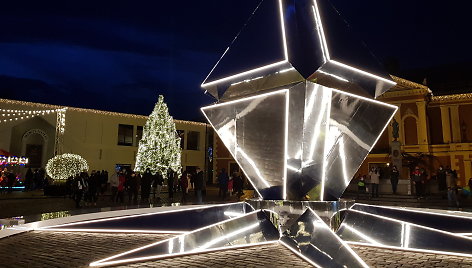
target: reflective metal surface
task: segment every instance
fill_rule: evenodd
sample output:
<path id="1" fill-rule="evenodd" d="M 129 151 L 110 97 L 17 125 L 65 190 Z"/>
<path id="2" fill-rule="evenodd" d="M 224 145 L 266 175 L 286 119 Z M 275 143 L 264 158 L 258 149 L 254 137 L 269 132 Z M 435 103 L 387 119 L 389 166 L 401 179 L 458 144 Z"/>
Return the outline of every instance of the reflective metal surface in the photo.
<path id="1" fill-rule="evenodd" d="M 307 209 L 305 213 L 301 215 L 297 221 L 282 235 L 281 242 L 287 247 L 315 265 L 319 267 L 368 267 L 362 259 L 343 241 L 337 236 L 313 210 Z"/>
<path id="2" fill-rule="evenodd" d="M 355 204 L 351 209 L 365 212 L 394 219 L 437 229 L 459 234 L 472 234 L 472 213 L 470 217 L 434 212 L 416 210 L 412 210 L 407 208 L 378 206 L 362 204 Z"/>
<path id="3" fill-rule="evenodd" d="M 349 210 L 346 214 L 344 219 L 337 233 L 344 241 L 365 244 L 380 247 L 389 247 L 407 250 L 412 250 L 431 251 L 442 254 L 457 254 L 472 257 L 472 238 L 469 238 L 440 230 L 427 227 L 364 212 L 353 210 Z"/>
<path id="4" fill-rule="evenodd" d="M 187 233 L 177 236 L 173 238 L 158 242 L 133 250 L 116 255 L 90 264 L 92 266 L 100 266 L 162 258 L 180 255 L 211 251 L 244 246 L 258 245 L 259 244 L 277 242 L 280 237 L 280 233 L 268 218 L 273 216 L 269 211 L 255 211 L 245 215 L 224 221 Z"/>
<path id="5" fill-rule="evenodd" d="M 247 200 L 246 202 L 252 207 L 257 210 L 261 209 L 275 212 L 278 216 L 280 229 L 283 232 L 297 221 L 301 214 L 303 214 L 308 207 L 315 212 L 332 230 L 337 230 L 342 221 L 341 215 L 337 212 L 345 210 L 354 205 L 354 201 L 302 201 L 280 200 Z"/>
<path id="6" fill-rule="evenodd" d="M 336 200 L 341 196 L 355 173 L 396 111 L 397 107 L 330 88 L 311 82 L 305 81 L 288 88 L 280 89 L 253 96 L 204 107 L 202 111 L 263 199 L 305 200 L 307 196 L 311 200 Z"/>
<path id="7" fill-rule="evenodd" d="M 223 142 L 250 180 L 260 195 L 267 199 L 282 199 L 285 176 L 285 146 L 287 117 L 288 91 L 286 89 L 224 103 L 201 108 L 203 112 Z"/>
<path id="8" fill-rule="evenodd" d="M 307 79 L 326 86 L 361 95 L 375 97 L 380 95 L 395 84 L 384 70 L 379 62 L 367 48 L 364 43 L 355 36 L 346 22 L 328 0 L 264 0 L 256 9 L 251 17 L 221 57 L 202 84 L 204 89 L 218 100 L 244 96 L 262 90 L 295 83 Z"/>
<path id="9" fill-rule="evenodd" d="M 242 202 L 238 203 L 219 205 L 212 205 L 195 208 L 168 211 L 116 217 L 94 220 L 84 221 L 41 228 L 41 230 L 50 231 L 69 231 L 102 232 L 135 232 L 170 233 L 181 233 L 204 227 L 209 225 L 236 217 L 244 214 L 253 211 L 252 207 Z"/>

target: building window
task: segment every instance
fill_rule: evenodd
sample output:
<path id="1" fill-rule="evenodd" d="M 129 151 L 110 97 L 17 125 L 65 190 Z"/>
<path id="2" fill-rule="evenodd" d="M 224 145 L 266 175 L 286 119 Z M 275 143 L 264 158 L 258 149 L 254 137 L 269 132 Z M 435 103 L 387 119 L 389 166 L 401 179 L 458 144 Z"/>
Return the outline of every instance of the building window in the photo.
<path id="1" fill-rule="evenodd" d="M 139 142 L 142 138 L 143 132 L 143 126 L 137 126 L 136 137 L 136 146 L 139 146 Z"/>
<path id="2" fill-rule="evenodd" d="M 180 139 L 180 147 L 183 151 L 184 147 L 184 134 L 185 134 L 184 130 L 177 130 L 177 133 Z"/>
<path id="3" fill-rule="evenodd" d="M 187 134 L 187 150 L 199 150 L 199 139 L 200 133 L 195 131 L 189 131 Z"/>
<path id="4" fill-rule="evenodd" d="M 118 145 L 128 146 L 132 146 L 133 144 L 133 126 L 131 125 L 127 125 L 119 124 L 118 135 Z"/>

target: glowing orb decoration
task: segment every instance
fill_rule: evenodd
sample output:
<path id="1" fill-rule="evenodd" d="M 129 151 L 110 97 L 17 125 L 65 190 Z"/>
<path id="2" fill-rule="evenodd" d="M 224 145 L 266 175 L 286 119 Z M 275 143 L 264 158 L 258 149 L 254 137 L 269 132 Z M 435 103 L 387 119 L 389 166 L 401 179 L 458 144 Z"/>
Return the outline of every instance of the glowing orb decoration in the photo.
<path id="1" fill-rule="evenodd" d="M 46 171 L 48 176 L 49 176 L 55 180 L 65 180 L 70 177 L 78 174 L 83 171 L 87 171 L 89 168 L 86 160 L 79 155 L 73 154 L 67 154 L 69 153 L 60 155 L 54 157 L 49 160 L 46 166 Z"/>

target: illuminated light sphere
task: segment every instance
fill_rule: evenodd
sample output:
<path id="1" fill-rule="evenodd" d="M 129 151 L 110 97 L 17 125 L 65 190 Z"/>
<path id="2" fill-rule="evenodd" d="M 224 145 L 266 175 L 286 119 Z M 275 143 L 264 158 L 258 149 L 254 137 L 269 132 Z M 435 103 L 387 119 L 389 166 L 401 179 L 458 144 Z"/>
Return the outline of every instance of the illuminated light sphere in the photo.
<path id="1" fill-rule="evenodd" d="M 59 155 L 54 157 L 49 160 L 46 166 L 46 171 L 48 176 L 55 180 L 65 180 L 70 177 L 78 174 L 83 171 L 87 171 L 89 169 L 87 161 L 79 155 L 66 153 L 66 154 Z"/>

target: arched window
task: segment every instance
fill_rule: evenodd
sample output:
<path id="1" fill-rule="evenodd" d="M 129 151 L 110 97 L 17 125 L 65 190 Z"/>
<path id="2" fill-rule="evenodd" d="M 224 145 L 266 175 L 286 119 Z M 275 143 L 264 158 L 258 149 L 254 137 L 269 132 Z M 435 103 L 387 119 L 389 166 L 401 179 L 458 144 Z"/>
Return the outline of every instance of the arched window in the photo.
<path id="1" fill-rule="evenodd" d="M 418 144 L 417 122 L 416 118 L 412 116 L 411 116 L 408 116 L 403 119 L 404 139 L 405 145 L 414 145 Z"/>

